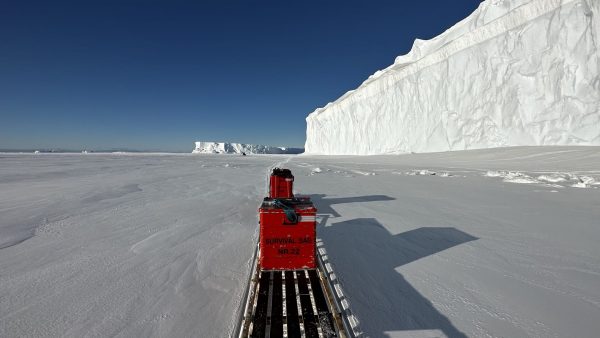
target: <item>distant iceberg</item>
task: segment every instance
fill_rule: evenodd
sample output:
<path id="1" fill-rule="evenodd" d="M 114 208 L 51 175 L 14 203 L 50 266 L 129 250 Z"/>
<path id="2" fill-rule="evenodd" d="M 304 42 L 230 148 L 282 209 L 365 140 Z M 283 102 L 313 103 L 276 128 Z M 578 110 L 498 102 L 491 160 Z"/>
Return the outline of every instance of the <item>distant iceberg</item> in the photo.
<path id="1" fill-rule="evenodd" d="M 218 142 L 209 142 L 197 141 L 195 144 L 195 148 L 191 153 L 200 154 L 208 153 L 213 154 L 241 154 L 243 153 L 248 154 L 299 154 L 304 152 L 304 148 L 277 147 L 262 145 L 257 145 L 236 143 Z"/>

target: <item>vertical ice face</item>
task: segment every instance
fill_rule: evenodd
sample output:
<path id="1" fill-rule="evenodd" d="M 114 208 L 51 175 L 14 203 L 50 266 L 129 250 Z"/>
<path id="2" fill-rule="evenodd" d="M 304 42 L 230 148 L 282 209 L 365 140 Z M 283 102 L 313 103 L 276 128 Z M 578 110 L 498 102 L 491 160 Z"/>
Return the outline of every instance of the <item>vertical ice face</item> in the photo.
<path id="1" fill-rule="evenodd" d="M 437 37 L 427 41 L 416 40 L 410 53 L 397 57 L 393 65 L 372 75 L 357 89 L 347 93 L 336 101 L 316 110 L 307 117 L 306 154 L 370 154 L 441 151 L 523 145 L 600 145 L 600 16 L 600 0 L 486 0 L 468 17 Z"/>

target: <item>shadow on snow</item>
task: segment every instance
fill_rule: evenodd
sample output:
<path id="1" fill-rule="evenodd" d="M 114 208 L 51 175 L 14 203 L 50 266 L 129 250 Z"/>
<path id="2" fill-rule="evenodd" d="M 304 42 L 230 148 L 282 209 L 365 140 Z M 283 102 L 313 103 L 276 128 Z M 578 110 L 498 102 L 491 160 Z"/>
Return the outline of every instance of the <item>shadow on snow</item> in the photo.
<path id="1" fill-rule="evenodd" d="M 385 332 L 397 331 L 439 330 L 449 337 L 467 338 L 465 334 L 460 331 L 403 277 L 395 268 L 464 243 L 479 239 L 466 233 L 451 227 L 424 227 L 393 235 L 374 218 L 360 218 L 319 227 L 318 234 L 323 241 L 330 261 L 349 298 L 353 312 L 358 315 L 362 330 L 371 337 L 387 337 Z M 357 202 L 388 201 L 395 198 L 380 195 L 329 199 L 321 195 L 312 195 L 318 211 L 340 216 L 331 208 L 332 204 Z M 322 221 L 328 221 L 326 216 Z"/>
<path id="2" fill-rule="evenodd" d="M 331 198 L 326 198 L 326 195 L 322 194 L 314 194 L 310 196 L 311 200 L 313 201 L 318 210 L 319 215 L 324 214 L 324 217 L 328 218 L 329 216 L 334 217 L 339 217 L 341 216 L 336 210 L 332 208 L 332 205 L 338 204 L 370 202 L 386 201 L 390 201 L 395 200 L 395 198 L 384 195 L 357 196 L 353 197 Z"/>

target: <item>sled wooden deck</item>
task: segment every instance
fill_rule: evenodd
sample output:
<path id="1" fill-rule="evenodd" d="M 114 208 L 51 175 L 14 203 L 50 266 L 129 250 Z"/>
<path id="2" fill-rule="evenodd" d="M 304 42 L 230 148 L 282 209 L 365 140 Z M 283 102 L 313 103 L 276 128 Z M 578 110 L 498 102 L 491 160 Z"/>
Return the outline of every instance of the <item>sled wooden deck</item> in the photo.
<path id="1" fill-rule="evenodd" d="M 328 337 L 344 337 L 344 333 L 340 333 L 340 318 L 330 311 L 331 300 L 327 290 L 323 288 L 323 282 L 318 270 L 314 269 L 309 270 L 263 271 L 256 274 L 257 280 L 253 281 L 255 286 L 253 301 L 250 305 L 245 320 L 246 324 L 242 329 L 241 337 L 305 337 L 309 338 Z"/>

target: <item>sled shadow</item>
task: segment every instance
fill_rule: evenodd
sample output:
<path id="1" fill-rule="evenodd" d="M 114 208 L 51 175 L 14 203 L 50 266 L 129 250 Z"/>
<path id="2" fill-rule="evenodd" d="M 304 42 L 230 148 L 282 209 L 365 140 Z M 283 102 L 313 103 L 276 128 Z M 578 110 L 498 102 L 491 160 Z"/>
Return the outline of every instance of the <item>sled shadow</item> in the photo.
<path id="1" fill-rule="evenodd" d="M 460 331 L 422 295 L 394 269 L 398 267 L 461 244 L 479 239 L 452 227 L 423 227 L 395 235 L 390 234 L 375 218 L 363 218 L 335 223 L 327 227 L 320 227 L 319 236 L 324 242 L 328 257 L 350 301 L 352 312 L 358 316 L 362 330 L 371 337 L 387 337 L 386 333 L 391 331 L 403 337 L 410 336 L 410 332 L 401 333 L 393 331 L 414 331 L 431 330 L 442 333 L 449 338 L 466 338 L 465 334 Z"/>
<path id="2" fill-rule="evenodd" d="M 385 195 L 375 195 L 359 196 L 351 197 L 331 198 L 327 198 L 325 194 L 314 194 L 309 196 L 315 205 L 318 209 L 318 214 L 325 214 L 331 217 L 338 217 L 342 216 L 332 207 L 332 205 L 348 203 L 376 202 L 379 201 L 391 201 L 396 199 Z"/>

